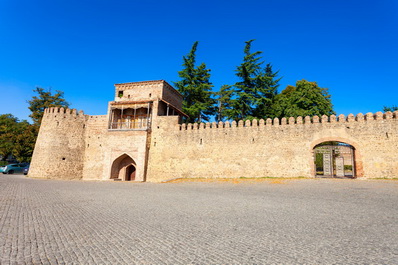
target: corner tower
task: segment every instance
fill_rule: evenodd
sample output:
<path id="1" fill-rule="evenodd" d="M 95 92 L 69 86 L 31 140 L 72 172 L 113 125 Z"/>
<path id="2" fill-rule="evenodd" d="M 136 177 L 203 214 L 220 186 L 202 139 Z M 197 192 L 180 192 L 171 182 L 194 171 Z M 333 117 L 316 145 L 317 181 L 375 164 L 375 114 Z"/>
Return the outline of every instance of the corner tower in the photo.
<path id="1" fill-rule="evenodd" d="M 83 170 L 84 160 L 84 151 L 85 147 L 84 136 L 86 125 L 87 116 L 81 111 L 78 113 L 74 110 L 54 107 L 45 109 L 38 137 L 36 142 L 29 172 L 29 176 L 36 178 L 59 179 L 81 179 Z"/>

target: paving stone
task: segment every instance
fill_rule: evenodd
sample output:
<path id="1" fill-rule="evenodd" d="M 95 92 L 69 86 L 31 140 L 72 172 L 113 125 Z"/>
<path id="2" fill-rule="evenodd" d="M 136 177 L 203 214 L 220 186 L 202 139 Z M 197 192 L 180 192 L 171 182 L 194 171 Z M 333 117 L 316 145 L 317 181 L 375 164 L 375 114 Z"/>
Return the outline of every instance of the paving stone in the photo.
<path id="1" fill-rule="evenodd" d="M 368 180 L 339 180 L 325 179 L 280 181 L 276 184 L 270 181 L 234 184 L 230 183 L 166 183 L 162 184 L 146 183 L 94 182 L 29 179 L 21 175 L 0 175 L 0 264 L 344 264 L 393 264 L 398 262 L 398 181 Z"/>

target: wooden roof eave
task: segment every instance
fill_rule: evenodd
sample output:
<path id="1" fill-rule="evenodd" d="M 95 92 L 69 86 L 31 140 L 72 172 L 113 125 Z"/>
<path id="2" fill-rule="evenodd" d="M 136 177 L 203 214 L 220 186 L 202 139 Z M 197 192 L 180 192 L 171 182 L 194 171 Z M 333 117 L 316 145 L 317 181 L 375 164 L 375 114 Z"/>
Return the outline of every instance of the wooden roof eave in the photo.
<path id="1" fill-rule="evenodd" d="M 188 115 L 184 113 L 184 112 L 180 110 L 172 104 L 162 99 L 159 99 L 159 101 L 161 101 L 169 105 L 170 106 L 181 115 L 187 117 L 188 117 Z"/>

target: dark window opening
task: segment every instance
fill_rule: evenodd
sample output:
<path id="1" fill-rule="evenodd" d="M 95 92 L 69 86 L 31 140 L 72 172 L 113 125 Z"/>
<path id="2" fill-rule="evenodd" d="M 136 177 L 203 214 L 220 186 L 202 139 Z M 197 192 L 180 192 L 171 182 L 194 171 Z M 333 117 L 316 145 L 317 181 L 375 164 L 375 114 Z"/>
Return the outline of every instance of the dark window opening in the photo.
<path id="1" fill-rule="evenodd" d="M 158 116 L 179 116 L 179 114 L 178 112 L 173 106 L 162 101 L 159 102 L 158 111 Z"/>

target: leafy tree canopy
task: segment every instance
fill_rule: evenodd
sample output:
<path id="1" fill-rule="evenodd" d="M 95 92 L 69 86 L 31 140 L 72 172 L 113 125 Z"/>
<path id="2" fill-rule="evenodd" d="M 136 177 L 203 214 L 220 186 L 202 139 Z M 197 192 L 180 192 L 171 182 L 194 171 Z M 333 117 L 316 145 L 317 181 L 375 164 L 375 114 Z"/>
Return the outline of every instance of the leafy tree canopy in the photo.
<path id="1" fill-rule="evenodd" d="M 0 156 L 2 156 L 3 160 L 12 155 L 20 162 L 26 162 L 30 161 L 33 151 L 36 139 L 37 133 L 37 126 L 30 124 L 25 120 L 20 121 L 15 117 L 11 114 L 2 114 L 0 117 Z"/>
<path id="2" fill-rule="evenodd" d="M 33 96 L 32 100 L 28 101 L 31 114 L 30 116 L 35 124 L 30 124 L 25 120 L 19 121 L 19 119 L 10 114 L 6 114 L 0 115 L 0 156 L 4 159 L 11 155 L 15 157 L 20 162 L 28 162 L 31 158 L 38 133 L 39 128 L 44 111 L 45 108 L 52 107 L 68 107 L 69 103 L 63 98 L 63 92 L 57 90 L 55 94 L 52 94 L 50 90 L 46 91 L 42 88 L 38 87 L 33 91 L 37 93 L 37 96 Z"/>
<path id="3" fill-rule="evenodd" d="M 37 87 L 33 91 L 39 95 L 33 96 L 32 100 L 28 101 L 29 105 L 29 110 L 31 111 L 31 115 L 29 115 L 32 119 L 35 125 L 40 125 L 44 112 L 45 108 L 52 107 L 62 107 L 66 108 L 69 107 L 69 102 L 65 101 L 63 92 L 57 90 L 55 94 L 52 94 L 51 90 L 45 91 L 43 88 Z"/>
<path id="4" fill-rule="evenodd" d="M 4 159 L 6 159 L 9 155 L 13 154 L 12 153 L 14 138 L 18 130 L 17 126 L 18 122 L 18 119 L 11 114 L 4 114 L 0 115 L 0 155 Z"/>
<path id="5" fill-rule="evenodd" d="M 296 86 L 289 86 L 275 97 L 275 101 L 273 107 L 274 116 L 280 118 L 284 117 L 311 116 L 318 116 L 335 114 L 329 93 L 327 88 L 320 88 L 316 82 L 311 82 L 304 80 L 296 81 Z"/>

